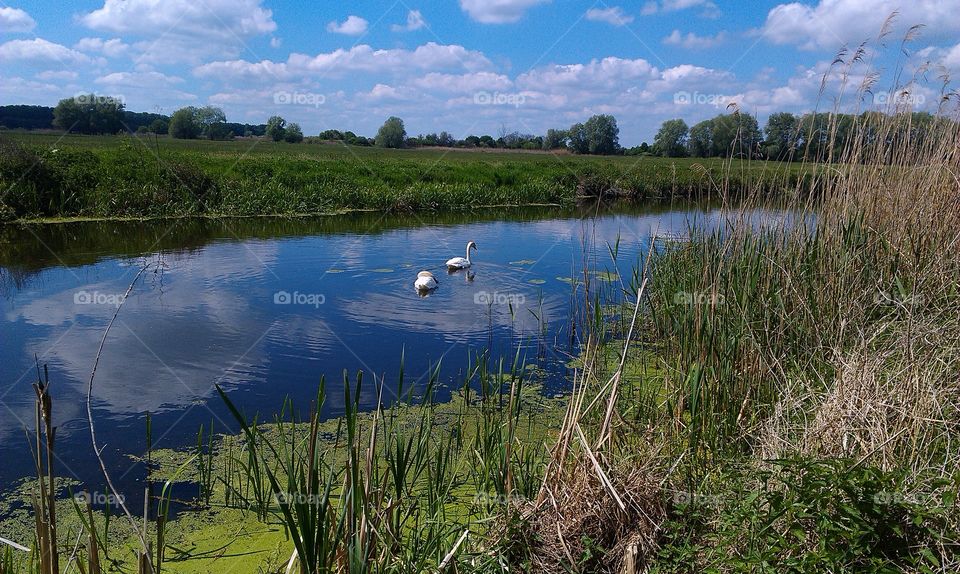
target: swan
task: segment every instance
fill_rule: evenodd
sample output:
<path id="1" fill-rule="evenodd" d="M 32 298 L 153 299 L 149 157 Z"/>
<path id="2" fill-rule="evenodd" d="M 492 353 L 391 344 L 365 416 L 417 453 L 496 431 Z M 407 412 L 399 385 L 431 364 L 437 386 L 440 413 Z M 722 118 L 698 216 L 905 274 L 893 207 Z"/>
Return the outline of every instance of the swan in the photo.
<path id="1" fill-rule="evenodd" d="M 417 291 L 420 292 L 431 291 L 437 288 L 439 283 L 431 272 L 427 271 L 420 271 L 414 284 Z"/>
<path id="2" fill-rule="evenodd" d="M 466 257 L 455 257 L 447 261 L 446 264 L 449 270 L 454 270 L 470 268 L 472 266 L 472 262 L 470 258 L 471 253 L 471 249 L 478 250 L 475 242 L 471 241 L 467 243 L 466 250 Z"/>

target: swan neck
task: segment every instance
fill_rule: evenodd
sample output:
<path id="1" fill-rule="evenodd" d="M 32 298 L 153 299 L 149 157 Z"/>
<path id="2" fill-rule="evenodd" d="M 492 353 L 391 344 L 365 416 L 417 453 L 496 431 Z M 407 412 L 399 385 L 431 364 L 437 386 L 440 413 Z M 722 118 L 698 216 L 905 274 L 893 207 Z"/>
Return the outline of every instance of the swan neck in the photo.
<path id="1" fill-rule="evenodd" d="M 471 255 L 469 245 L 466 250 L 466 260 L 468 264 L 471 263 Z"/>

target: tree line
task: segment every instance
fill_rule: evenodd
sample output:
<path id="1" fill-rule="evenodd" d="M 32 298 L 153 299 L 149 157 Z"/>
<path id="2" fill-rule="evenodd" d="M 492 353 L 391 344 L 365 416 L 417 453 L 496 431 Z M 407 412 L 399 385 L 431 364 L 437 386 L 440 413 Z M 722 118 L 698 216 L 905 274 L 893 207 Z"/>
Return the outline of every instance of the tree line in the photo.
<path id="1" fill-rule="evenodd" d="M 895 115 L 898 121 L 891 124 L 886 113 L 874 111 L 864 112 L 859 115 L 821 112 L 798 115 L 787 112 L 771 114 L 762 132 L 754 116 L 736 111 L 696 123 L 690 128 L 683 119 L 671 119 L 662 123 L 651 146 L 642 151 L 663 157 L 731 157 L 780 160 L 830 161 L 855 142 L 861 145 L 888 144 L 895 139 L 906 140 L 918 146 L 936 122 L 951 121 L 925 112 L 905 112 Z"/>

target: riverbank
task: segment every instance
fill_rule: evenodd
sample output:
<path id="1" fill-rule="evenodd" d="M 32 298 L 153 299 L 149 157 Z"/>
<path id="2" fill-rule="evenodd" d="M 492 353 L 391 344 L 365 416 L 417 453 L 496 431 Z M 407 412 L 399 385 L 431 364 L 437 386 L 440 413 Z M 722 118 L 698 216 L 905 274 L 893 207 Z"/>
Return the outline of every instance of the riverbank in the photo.
<path id="1" fill-rule="evenodd" d="M 774 195 L 786 196 L 808 187 L 803 181 L 814 168 L 786 163 L 611 156 L 597 157 L 539 153 L 452 152 L 440 150 L 397 150 L 316 144 L 292 144 L 257 141 L 213 142 L 127 136 L 91 136 L 9 133 L 0 135 L 0 184 L 6 190 L 0 201 L 0 221 L 58 218 L 149 218 L 153 217 L 279 215 L 334 213 L 345 209 L 396 212 L 467 209 L 486 206 L 571 205 L 584 199 L 625 198 L 642 200 L 716 197 L 761 188 Z"/>

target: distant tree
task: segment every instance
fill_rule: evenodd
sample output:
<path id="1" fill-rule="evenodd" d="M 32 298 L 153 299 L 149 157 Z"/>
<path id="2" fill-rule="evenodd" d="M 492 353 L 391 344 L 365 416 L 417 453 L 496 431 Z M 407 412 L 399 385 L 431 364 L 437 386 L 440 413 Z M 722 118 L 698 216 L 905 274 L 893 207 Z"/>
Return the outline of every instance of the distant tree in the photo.
<path id="1" fill-rule="evenodd" d="M 778 112 L 770 116 L 764 129 L 765 137 L 763 144 L 763 152 L 765 157 L 776 160 L 785 160 L 796 150 L 798 142 L 798 118 L 789 112 Z"/>
<path id="2" fill-rule="evenodd" d="M 573 152 L 579 154 L 585 154 L 589 153 L 589 142 L 585 128 L 583 124 L 578 123 L 571 126 L 567 132 L 567 140 L 568 148 Z"/>
<path id="3" fill-rule="evenodd" d="M 168 130 L 171 137 L 179 139 L 195 139 L 200 135 L 202 130 L 197 115 L 198 109 L 192 106 L 188 106 L 177 110 L 173 113 L 170 119 Z"/>
<path id="4" fill-rule="evenodd" d="M 273 116 L 268 119 L 266 131 L 266 135 L 276 142 L 282 141 L 284 139 L 286 131 L 286 120 L 279 116 Z"/>
<path id="5" fill-rule="evenodd" d="M 542 149 L 549 150 L 559 149 L 565 147 L 567 138 L 567 130 L 549 129 L 543 139 Z"/>
<path id="6" fill-rule="evenodd" d="M 345 139 L 343 133 L 338 130 L 332 129 L 323 131 L 319 134 L 319 138 L 325 140 L 340 141 Z"/>
<path id="7" fill-rule="evenodd" d="M 169 126 L 169 120 L 158 118 L 153 121 L 148 127 L 149 131 L 155 134 L 167 134 Z"/>
<path id="8" fill-rule="evenodd" d="M 286 126 L 285 134 L 284 138 L 286 142 L 291 143 L 299 143 L 303 141 L 304 137 L 301 129 L 298 123 L 291 123 Z"/>
<path id="9" fill-rule="evenodd" d="M 406 131 L 402 119 L 393 116 L 388 118 L 378 131 L 375 140 L 377 146 L 389 148 L 402 148 L 406 140 Z"/>
<path id="10" fill-rule="evenodd" d="M 488 135 L 480 136 L 480 144 L 484 147 L 491 148 L 496 146 L 496 142 L 492 136 Z"/>
<path id="11" fill-rule="evenodd" d="M 217 122 L 209 125 L 204 128 L 204 135 L 211 140 L 227 140 L 232 139 L 235 135 L 225 122 Z"/>
<path id="12" fill-rule="evenodd" d="M 695 157 L 709 157 L 713 155 L 713 120 L 711 119 L 699 122 L 689 129 L 687 144 L 689 155 Z"/>
<path id="13" fill-rule="evenodd" d="M 683 119 L 672 119 L 663 122 L 654 139 L 653 149 L 655 154 L 666 157 L 682 157 L 686 155 L 686 146 L 689 128 Z"/>
<path id="14" fill-rule="evenodd" d="M 594 115 L 583 124 L 583 128 L 586 139 L 587 153 L 601 155 L 608 155 L 617 153 L 619 150 L 619 130 L 616 119 L 611 115 L 602 114 L 604 115 Z"/>
<path id="15" fill-rule="evenodd" d="M 468 147 L 478 147 L 482 145 L 480 137 L 474 135 L 470 135 L 463 140 L 464 145 Z"/>
<path id="16" fill-rule="evenodd" d="M 712 120 L 713 142 L 713 155 L 723 157 L 752 157 L 758 148 L 762 138 L 758 123 L 754 116 L 737 111 L 730 114 L 723 114 L 716 117 Z"/>
<path id="17" fill-rule="evenodd" d="M 54 109 L 53 125 L 66 131 L 90 134 L 106 134 L 115 133 L 123 129 L 124 104 L 113 98 L 88 94 L 60 100 L 58 104 Z"/>
<path id="18" fill-rule="evenodd" d="M 456 143 L 456 139 L 449 133 L 443 130 L 437 137 L 438 145 L 446 147 L 452 147 Z"/>

